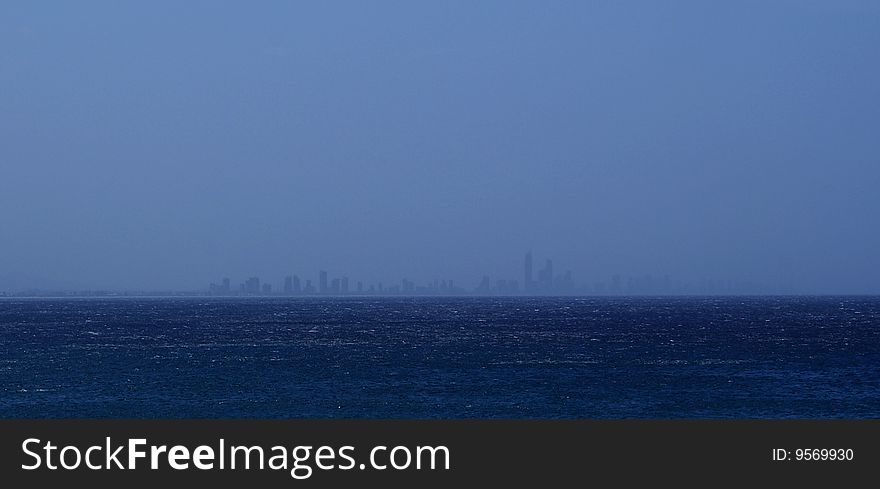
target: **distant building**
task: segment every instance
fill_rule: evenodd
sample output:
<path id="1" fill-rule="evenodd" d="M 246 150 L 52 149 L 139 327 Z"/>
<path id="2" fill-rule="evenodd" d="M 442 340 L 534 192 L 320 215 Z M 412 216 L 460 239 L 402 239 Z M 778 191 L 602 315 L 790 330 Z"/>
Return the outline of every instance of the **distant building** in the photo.
<path id="1" fill-rule="evenodd" d="M 292 276 L 286 276 L 284 282 L 283 291 L 285 295 L 291 295 L 293 291 L 293 280 Z"/>
<path id="2" fill-rule="evenodd" d="M 259 295 L 261 291 L 260 286 L 260 279 L 257 277 L 250 277 L 245 283 L 245 293 L 251 295 Z"/>
<path id="3" fill-rule="evenodd" d="M 489 294 L 491 291 L 491 284 L 489 276 L 483 276 L 482 280 L 476 288 L 474 293 L 481 294 Z"/>
<path id="4" fill-rule="evenodd" d="M 322 270 L 319 273 L 319 293 L 324 294 L 328 293 L 328 276 L 326 271 Z"/>

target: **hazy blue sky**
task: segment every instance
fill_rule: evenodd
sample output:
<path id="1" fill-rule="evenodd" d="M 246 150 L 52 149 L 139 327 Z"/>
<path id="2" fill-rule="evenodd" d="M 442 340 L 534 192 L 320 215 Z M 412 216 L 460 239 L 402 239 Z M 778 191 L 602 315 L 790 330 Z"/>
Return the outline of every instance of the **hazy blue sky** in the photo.
<path id="1" fill-rule="evenodd" d="M 235 283 L 252 274 L 277 283 L 289 271 L 314 279 L 319 268 L 365 280 L 452 278 L 470 288 L 483 274 L 521 280 L 522 255 L 527 249 L 592 283 L 613 273 L 794 283 L 806 292 L 880 292 L 880 3 L 873 1 L 506 1 L 292 2 L 3 2 L 0 6 L 0 288 L 49 287 L 196 288 L 229 275 Z"/>

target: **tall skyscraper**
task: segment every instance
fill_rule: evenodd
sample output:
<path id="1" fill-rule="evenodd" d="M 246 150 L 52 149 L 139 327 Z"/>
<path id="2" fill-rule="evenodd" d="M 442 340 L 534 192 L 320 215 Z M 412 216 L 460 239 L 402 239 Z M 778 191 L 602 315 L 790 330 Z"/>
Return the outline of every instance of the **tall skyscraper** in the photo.
<path id="1" fill-rule="evenodd" d="M 349 292 L 349 281 L 348 277 L 342 277 L 341 282 L 341 293 L 344 294 L 348 294 Z"/>
<path id="2" fill-rule="evenodd" d="M 533 289 L 533 262 L 532 253 L 530 249 L 525 255 L 524 272 L 524 288 L 527 292 Z"/>
<path id="3" fill-rule="evenodd" d="M 328 276 L 326 271 L 322 270 L 319 273 L 319 293 L 324 294 L 328 293 Z"/>
<path id="4" fill-rule="evenodd" d="M 297 275 L 293 275 L 293 293 L 297 295 L 298 295 L 302 292 L 300 279 Z"/>
<path id="5" fill-rule="evenodd" d="M 286 276 L 284 282 L 283 291 L 285 295 L 291 295 L 293 291 L 292 276 Z"/>

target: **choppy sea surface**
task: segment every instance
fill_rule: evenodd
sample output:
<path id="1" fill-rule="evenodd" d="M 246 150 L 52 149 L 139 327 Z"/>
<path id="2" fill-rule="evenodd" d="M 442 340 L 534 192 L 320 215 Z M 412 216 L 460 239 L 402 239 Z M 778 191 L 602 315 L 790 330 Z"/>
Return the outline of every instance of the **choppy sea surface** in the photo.
<path id="1" fill-rule="evenodd" d="M 325 298 L 218 299 L 196 298 L 95 299 L 0 299 L 0 418 L 74 417 L 125 418 L 589 418 L 880 418 L 880 297 L 667 297 L 663 298 Z"/>

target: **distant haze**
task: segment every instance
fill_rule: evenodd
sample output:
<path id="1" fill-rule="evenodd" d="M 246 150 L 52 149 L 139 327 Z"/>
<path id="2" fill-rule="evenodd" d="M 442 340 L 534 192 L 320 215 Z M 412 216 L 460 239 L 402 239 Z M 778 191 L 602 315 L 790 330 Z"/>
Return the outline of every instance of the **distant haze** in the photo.
<path id="1" fill-rule="evenodd" d="M 787 285 L 806 293 L 880 293 L 880 8 L 875 1 L 507 1 L 470 2 L 113 2 L 4 2 L 0 8 L 0 290 L 39 288 L 199 289 L 228 276 L 235 285 L 253 275 L 276 285 L 291 272 L 316 281 L 319 269 L 365 282 L 448 279 L 471 289 L 484 277 L 522 280 L 524 252 L 533 250 L 537 269 L 549 257 L 559 273 L 569 269 L 577 283 L 607 281 L 611 275 L 669 277 L 680 281 L 728 280 Z"/>

